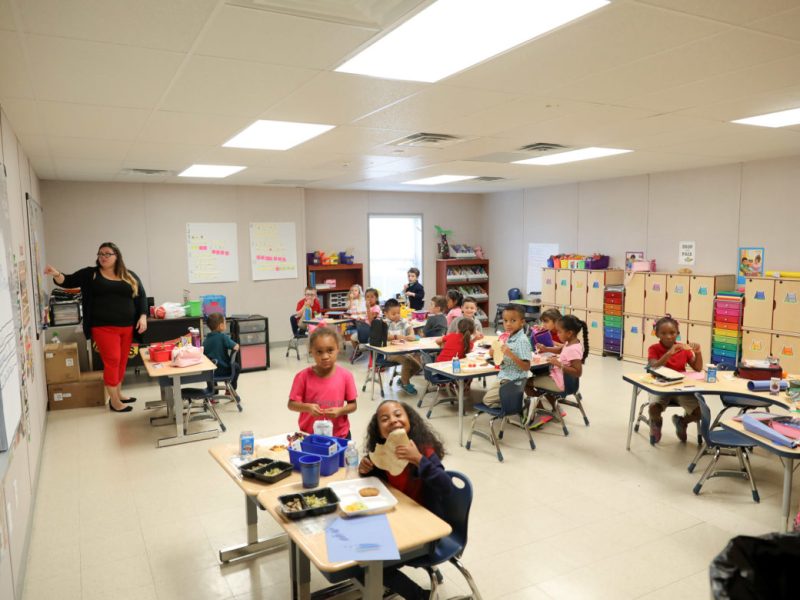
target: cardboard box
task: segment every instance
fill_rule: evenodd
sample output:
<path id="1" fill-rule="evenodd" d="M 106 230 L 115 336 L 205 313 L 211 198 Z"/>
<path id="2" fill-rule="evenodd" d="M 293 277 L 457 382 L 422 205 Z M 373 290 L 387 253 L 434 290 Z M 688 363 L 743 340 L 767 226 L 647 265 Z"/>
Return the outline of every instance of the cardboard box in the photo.
<path id="1" fill-rule="evenodd" d="M 44 349 L 46 376 L 46 380 L 48 384 L 54 383 L 75 382 L 80 381 L 80 369 L 78 355 L 78 348 L 76 343 L 57 343 L 55 344 L 46 344 Z"/>
<path id="2" fill-rule="evenodd" d="M 58 410 L 76 408 L 104 406 L 106 401 L 105 389 L 102 371 L 81 373 L 81 380 L 77 382 L 69 382 L 48 384 L 48 405 L 50 410 Z"/>

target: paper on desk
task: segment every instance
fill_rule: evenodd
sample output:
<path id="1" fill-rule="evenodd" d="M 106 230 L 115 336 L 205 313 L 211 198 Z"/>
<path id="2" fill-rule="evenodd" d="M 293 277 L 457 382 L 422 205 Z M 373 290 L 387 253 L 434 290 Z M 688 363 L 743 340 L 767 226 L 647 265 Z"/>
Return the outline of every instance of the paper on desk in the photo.
<path id="1" fill-rule="evenodd" d="M 400 558 L 398 549 L 386 515 L 381 514 L 350 519 L 338 518 L 326 528 L 326 542 L 329 562 L 389 560 L 396 560 Z"/>
<path id="2" fill-rule="evenodd" d="M 706 374 L 703 372 L 686 371 L 685 375 L 685 379 L 692 380 L 703 380 L 706 378 Z"/>

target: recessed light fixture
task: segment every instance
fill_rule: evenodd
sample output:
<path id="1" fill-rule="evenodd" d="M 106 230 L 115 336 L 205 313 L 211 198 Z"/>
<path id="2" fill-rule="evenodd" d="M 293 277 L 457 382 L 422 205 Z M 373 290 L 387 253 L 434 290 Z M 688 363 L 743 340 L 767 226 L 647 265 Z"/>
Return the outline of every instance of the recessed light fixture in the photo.
<path id="1" fill-rule="evenodd" d="M 410 185 L 438 185 L 466 180 L 474 179 L 478 176 L 448 175 L 439 175 L 441 176 L 436 176 L 408 181 L 402 183 Z"/>
<path id="2" fill-rule="evenodd" d="M 632 150 L 596 147 L 590 147 L 529 159 L 513 161 L 513 164 L 540 165 L 554 165 L 585 160 L 626 153 L 632 152 Z"/>
<path id="3" fill-rule="evenodd" d="M 774 128 L 778 128 L 788 126 L 800 124 L 800 108 L 796 108 L 787 110 L 750 117 L 732 121 L 734 123 Z"/>
<path id="4" fill-rule="evenodd" d="M 526 0 L 438 0 L 340 66 L 336 71 L 383 78 L 427 82 L 434 82 L 474 65 L 609 4 L 609 0 L 554 0 L 549 2 Z"/>
<path id="5" fill-rule="evenodd" d="M 258 120 L 223 144 L 224 147 L 273 150 L 287 150 L 324 133 L 334 128 L 334 125 L 266 120 Z"/>
<path id="6" fill-rule="evenodd" d="M 243 170 L 247 167 L 241 166 L 219 165 L 194 164 L 177 175 L 180 177 L 215 178 L 223 178 Z"/>

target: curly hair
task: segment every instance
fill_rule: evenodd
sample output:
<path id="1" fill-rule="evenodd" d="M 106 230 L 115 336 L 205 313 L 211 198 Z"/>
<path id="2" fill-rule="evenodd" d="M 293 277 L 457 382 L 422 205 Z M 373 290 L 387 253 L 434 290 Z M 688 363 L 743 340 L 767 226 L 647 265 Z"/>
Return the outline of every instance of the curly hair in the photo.
<path id="1" fill-rule="evenodd" d="M 378 409 L 388 403 L 397 403 L 404 409 L 408 417 L 410 428 L 408 436 L 416 445 L 421 452 L 424 447 L 431 447 L 440 459 L 446 455 L 444 445 L 439 435 L 428 424 L 409 404 L 395 400 L 388 399 L 381 402 L 376 409 L 368 424 L 364 444 L 367 451 L 372 452 L 378 443 L 385 443 L 386 439 L 381 436 L 378 419 Z"/>

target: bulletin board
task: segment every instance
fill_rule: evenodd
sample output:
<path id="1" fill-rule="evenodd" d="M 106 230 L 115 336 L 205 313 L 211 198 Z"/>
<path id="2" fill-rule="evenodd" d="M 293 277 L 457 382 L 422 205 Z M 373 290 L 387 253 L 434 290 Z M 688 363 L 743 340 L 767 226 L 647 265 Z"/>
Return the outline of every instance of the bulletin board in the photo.
<path id="1" fill-rule="evenodd" d="M 38 339 L 46 322 L 46 309 L 48 302 L 46 290 L 42 280 L 43 267 L 41 258 L 44 254 L 44 243 L 42 208 L 30 194 L 26 193 L 26 203 L 28 222 L 28 240 L 33 294 L 34 318 L 36 329 L 36 335 Z"/>
<path id="2" fill-rule="evenodd" d="M 296 233 L 295 222 L 287 223 L 250 223 L 250 244 L 252 277 L 254 281 L 276 279 L 293 279 L 298 277 L 297 268 Z"/>
<path id="3" fill-rule="evenodd" d="M 237 230 L 235 223 L 186 223 L 188 271 L 189 283 L 235 282 L 239 280 Z"/>

